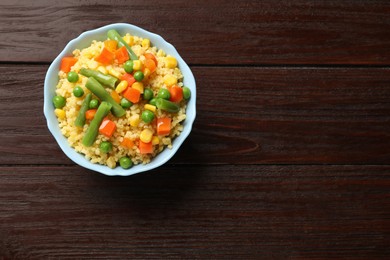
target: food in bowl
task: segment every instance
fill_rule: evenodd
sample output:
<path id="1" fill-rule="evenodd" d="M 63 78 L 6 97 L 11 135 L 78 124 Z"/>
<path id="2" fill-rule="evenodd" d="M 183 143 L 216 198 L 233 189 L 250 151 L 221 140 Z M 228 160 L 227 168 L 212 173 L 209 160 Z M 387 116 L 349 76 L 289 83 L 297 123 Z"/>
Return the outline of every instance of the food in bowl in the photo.
<path id="1" fill-rule="evenodd" d="M 116 30 L 107 30 L 107 39 L 103 41 L 94 40 L 89 47 L 73 50 L 73 56 L 62 57 L 58 74 L 59 80 L 56 89 L 56 94 L 52 99 L 61 132 L 67 139 L 69 145 L 93 163 L 101 164 L 113 168 L 120 166 L 126 170 L 136 164 L 147 164 L 155 157 L 165 149 L 171 149 L 175 138 L 180 135 L 183 130 L 183 122 L 186 118 L 186 111 L 187 103 L 191 97 L 191 90 L 183 85 L 183 76 L 175 57 L 165 54 L 164 50 L 158 48 L 152 45 L 149 39 L 127 33 L 121 36 Z"/>

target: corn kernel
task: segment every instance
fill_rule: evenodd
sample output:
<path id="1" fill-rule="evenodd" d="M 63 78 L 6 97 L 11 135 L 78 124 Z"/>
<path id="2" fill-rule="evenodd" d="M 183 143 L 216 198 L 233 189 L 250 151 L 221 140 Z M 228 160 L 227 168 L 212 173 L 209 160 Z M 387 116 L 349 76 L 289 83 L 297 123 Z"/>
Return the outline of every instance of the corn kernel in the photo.
<path id="1" fill-rule="evenodd" d="M 141 44 L 142 46 L 142 47 L 146 48 L 146 49 L 150 47 L 150 40 L 145 38 L 146 39 L 143 39 Z"/>
<path id="2" fill-rule="evenodd" d="M 107 71 L 105 67 L 101 66 L 100 65 L 97 69 L 98 71 L 104 74 L 107 74 Z"/>
<path id="3" fill-rule="evenodd" d="M 152 144 L 155 145 L 159 144 L 160 140 L 159 140 L 158 136 L 153 136 L 152 139 Z"/>
<path id="4" fill-rule="evenodd" d="M 116 48 L 117 50 L 117 46 L 118 42 L 115 40 L 105 40 L 104 43 L 104 47 L 110 51 L 113 52 L 115 52 Z"/>
<path id="5" fill-rule="evenodd" d="M 128 82 L 125 80 L 124 80 L 120 82 L 117 86 L 115 90 L 118 93 L 122 93 L 128 86 Z"/>
<path id="6" fill-rule="evenodd" d="M 177 62 L 176 58 L 175 58 L 171 56 L 167 56 L 165 59 L 165 63 L 166 67 L 172 69 L 176 67 L 177 67 Z"/>
<path id="7" fill-rule="evenodd" d="M 144 91 L 144 87 L 142 82 L 136 82 L 132 84 L 131 87 L 138 90 L 139 92 L 140 90 L 141 95 Z"/>
<path id="8" fill-rule="evenodd" d="M 134 127 L 137 127 L 139 125 L 140 121 L 140 120 L 139 116 L 132 116 L 134 117 L 130 118 L 130 125 Z"/>
<path id="9" fill-rule="evenodd" d="M 119 104 L 120 102 L 120 97 L 116 91 L 114 89 L 111 93 L 111 97 L 113 98 L 115 102 Z"/>
<path id="10" fill-rule="evenodd" d="M 149 129 L 145 129 L 141 132 L 140 136 L 140 140 L 145 143 L 149 143 L 152 139 L 153 135 L 153 132 Z"/>
<path id="11" fill-rule="evenodd" d="M 156 112 L 156 106 L 150 104 L 146 104 L 145 103 L 144 108 L 153 112 Z"/>
<path id="12" fill-rule="evenodd" d="M 175 84 L 177 84 L 177 78 L 175 76 L 171 75 L 166 75 L 164 78 L 164 82 L 167 87 L 169 87 Z"/>
<path id="13" fill-rule="evenodd" d="M 66 115 L 65 111 L 62 109 L 55 109 L 54 111 L 56 116 L 60 119 L 65 119 Z"/>
<path id="14" fill-rule="evenodd" d="M 121 73 L 113 69 L 110 69 L 108 72 L 109 74 L 117 78 L 121 78 L 122 74 L 121 76 Z"/>
<path id="15" fill-rule="evenodd" d="M 126 34 L 123 38 L 123 39 L 128 45 L 132 46 L 134 44 L 134 40 L 133 36 L 127 35 Z"/>
<path id="16" fill-rule="evenodd" d="M 138 71 L 136 70 L 141 70 L 142 68 L 142 64 L 140 60 L 134 60 L 133 63 L 133 70 Z"/>
<path id="17" fill-rule="evenodd" d="M 144 77 L 146 78 L 150 76 L 151 72 L 150 69 L 146 68 L 145 67 L 143 74 L 144 72 Z"/>
<path id="18" fill-rule="evenodd" d="M 116 163 L 115 159 L 111 156 L 106 160 L 106 162 L 108 167 L 112 168 L 111 169 L 115 168 L 117 164 Z"/>
<path id="19" fill-rule="evenodd" d="M 91 60 L 87 62 L 88 69 L 89 68 L 95 70 L 98 66 L 98 62 L 95 61 L 95 60 Z"/>

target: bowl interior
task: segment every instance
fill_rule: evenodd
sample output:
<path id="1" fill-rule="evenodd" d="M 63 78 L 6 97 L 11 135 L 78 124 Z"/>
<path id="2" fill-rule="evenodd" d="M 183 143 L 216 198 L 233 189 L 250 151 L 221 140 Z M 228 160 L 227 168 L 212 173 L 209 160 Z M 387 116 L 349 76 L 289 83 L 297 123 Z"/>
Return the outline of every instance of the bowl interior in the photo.
<path id="1" fill-rule="evenodd" d="M 196 85 L 194 77 L 190 69 L 173 46 L 167 42 L 160 36 L 133 25 L 121 23 L 109 25 L 93 30 L 82 33 L 79 37 L 70 41 L 59 55 L 54 59 L 47 72 L 44 84 L 44 114 L 46 118 L 48 127 L 50 131 L 65 154 L 74 162 L 86 168 L 111 176 L 117 175 L 120 176 L 126 176 L 153 169 L 167 162 L 177 151 L 191 131 L 196 114 Z M 60 66 L 60 62 L 63 57 L 71 55 L 74 49 L 82 49 L 88 47 L 93 40 L 106 40 L 107 31 L 111 29 L 116 29 L 122 35 L 129 33 L 141 37 L 150 39 L 152 45 L 175 57 L 178 62 L 178 66 L 182 72 L 184 78 L 183 82 L 185 86 L 189 87 L 191 91 L 191 97 L 187 105 L 186 115 L 186 119 L 183 123 L 183 130 L 181 134 L 173 140 L 172 149 L 166 148 L 149 163 L 145 165 L 138 165 L 126 170 L 119 167 L 112 169 L 106 166 L 92 163 L 81 154 L 77 152 L 68 144 L 67 140 L 61 133 L 57 119 L 54 113 L 54 107 L 51 100 L 55 93 L 55 89 L 58 82 L 58 71 Z"/>

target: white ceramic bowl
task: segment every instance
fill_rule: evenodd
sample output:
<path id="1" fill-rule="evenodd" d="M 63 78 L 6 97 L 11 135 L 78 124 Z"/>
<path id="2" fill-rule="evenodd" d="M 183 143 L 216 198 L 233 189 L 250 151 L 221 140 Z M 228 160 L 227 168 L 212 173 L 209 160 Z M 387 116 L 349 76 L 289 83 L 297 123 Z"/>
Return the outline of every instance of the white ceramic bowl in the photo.
<path id="1" fill-rule="evenodd" d="M 81 166 L 100 173 L 111 176 L 127 176 L 142 172 L 151 170 L 167 162 L 177 151 L 191 131 L 196 114 L 196 85 L 194 77 L 189 67 L 181 57 L 175 48 L 160 36 L 133 25 L 122 23 L 116 23 L 85 32 L 78 37 L 70 41 L 59 55 L 54 59 L 47 72 L 44 84 L 44 112 L 47 122 L 48 128 L 63 151 L 70 159 Z M 114 29 L 118 31 L 121 36 L 127 33 L 145 38 L 149 38 L 152 45 L 177 58 L 179 67 L 184 77 L 184 85 L 190 88 L 191 92 L 191 97 L 187 105 L 187 117 L 183 124 L 184 129 L 180 136 L 176 137 L 173 142 L 173 149 L 166 148 L 149 163 L 145 165 L 136 165 L 129 169 L 125 170 L 119 166 L 113 169 L 102 165 L 92 163 L 81 154 L 77 152 L 68 144 L 67 140 L 61 133 L 57 119 L 54 113 L 54 107 L 52 103 L 52 99 L 55 94 L 55 89 L 58 82 L 58 73 L 61 59 L 65 56 L 72 55 L 73 49 L 81 49 L 89 46 L 93 40 L 103 40 L 107 39 L 107 30 Z"/>

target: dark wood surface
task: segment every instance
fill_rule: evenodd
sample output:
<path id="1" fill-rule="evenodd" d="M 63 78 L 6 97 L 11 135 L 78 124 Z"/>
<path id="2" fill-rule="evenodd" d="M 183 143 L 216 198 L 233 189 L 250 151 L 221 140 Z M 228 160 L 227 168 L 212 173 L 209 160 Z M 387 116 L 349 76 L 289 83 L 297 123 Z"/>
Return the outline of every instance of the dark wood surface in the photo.
<path id="1" fill-rule="evenodd" d="M 326 258 L 369 259 L 390 259 L 390 5 L 388 1 L 113 1 L 20 1 L 2 0 L 0 4 L 0 144 L 0 259 L 84 258 L 99 259 L 151 258 L 212 259 L 282 259 L 291 258 L 322 259 Z M 43 82 L 48 65 L 69 41 L 84 31 L 115 22 L 128 22 L 159 34 L 174 45 L 185 60 L 189 63 L 197 82 L 197 116 L 193 131 L 174 158 L 165 165 L 150 172 L 124 178 L 104 176 L 77 166 L 64 155 L 47 129 L 43 111 Z"/>

